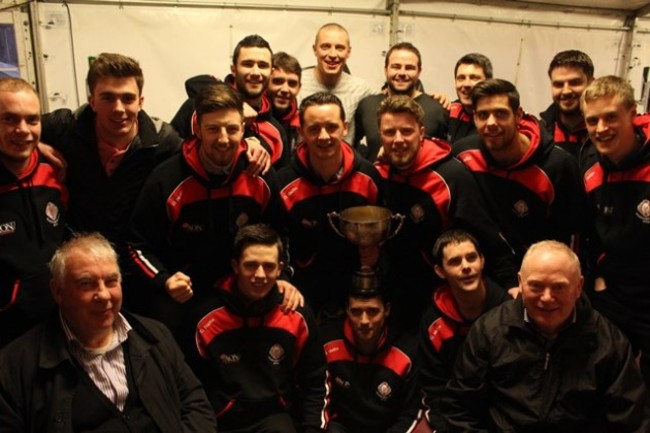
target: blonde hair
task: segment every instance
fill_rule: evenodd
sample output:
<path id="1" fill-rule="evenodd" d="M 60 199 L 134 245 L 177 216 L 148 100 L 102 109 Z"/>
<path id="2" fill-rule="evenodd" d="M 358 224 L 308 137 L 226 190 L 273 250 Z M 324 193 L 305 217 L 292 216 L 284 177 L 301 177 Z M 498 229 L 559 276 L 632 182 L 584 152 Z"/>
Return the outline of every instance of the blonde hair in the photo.
<path id="1" fill-rule="evenodd" d="M 585 103 L 590 102 L 603 97 L 614 96 L 618 96 L 628 110 L 636 106 L 636 101 L 634 95 L 634 90 L 630 84 L 625 80 L 619 77 L 610 75 L 595 79 L 583 92 L 581 96 L 581 107 L 584 108 Z"/>

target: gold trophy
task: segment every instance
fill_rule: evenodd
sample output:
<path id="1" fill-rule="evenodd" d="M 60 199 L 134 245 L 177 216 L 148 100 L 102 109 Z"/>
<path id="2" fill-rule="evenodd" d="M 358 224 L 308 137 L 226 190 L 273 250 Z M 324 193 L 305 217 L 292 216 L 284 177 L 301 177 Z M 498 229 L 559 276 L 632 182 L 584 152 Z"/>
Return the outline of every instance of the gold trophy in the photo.
<path id="1" fill-rule="evenodd" d="M 390 209 L 379 206 L 366 205 L 351 207 L 339 212 L 331 212 L 327 215 L 332 229 L 341 237 L 362 248 L 373 247 L 379 247 L 385 241 L 393 237 L 401 230 L 404 220 L 404 216 L 400 214 L 392 214 Z M 362 265 L 355 275 L 355 284 L 361 288 L 366 284 L 374 284 L 375 269 L 367 265 Z"/>

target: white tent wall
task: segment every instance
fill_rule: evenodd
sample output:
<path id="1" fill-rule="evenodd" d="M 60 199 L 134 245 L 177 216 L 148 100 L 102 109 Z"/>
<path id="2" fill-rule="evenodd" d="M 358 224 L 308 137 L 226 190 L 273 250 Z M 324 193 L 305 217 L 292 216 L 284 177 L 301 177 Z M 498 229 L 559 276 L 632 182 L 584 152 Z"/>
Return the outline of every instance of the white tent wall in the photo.
<path id="1" fill-rule="evenodd" d="M 286 51 L 296 56 L 304 67 L 315 64 L 311 48 L 316 28 L 327 22 L 339 22 L 350 31 L 353 50 L 349 65 L 353 74 L 362 76 L 379 89 L 383 79 L 383 57 L 389 45 L 390 18 L 383 1 L 372 0 L 308 2 L 279 0 L 237 1 L 243 7 L 212 7 L 181 4 L 146 6 L 112 2 L 78 3 L 39 3 L 33 8 L 39 22 L 36 36 L 43 54 L 42 70 L 43 88 L 47 94 L 47 109 L 75 107 L 86 99 L 85 80 L 89 57 L 102 52 L 119 52 L 139 59 L 145 73 L 145 108 L 150 113 L 169 121 L 185 97 L 183 82 L 189 77 L 207 73 L 222 77 L 228 72 L 232 51 L 238 40 L 248 34 L 257 33 L 269 40 L 273 49 Z M 616 11 L 596 12 L 572 9 L 551 10 L 546 6 L 520 8 L 508 4 L 478 5 L 450 2 L 401 2 L 398 39 L 412 42 L 422 50 L 423 66 L 422 80 L 427 91 L 442 92 L 454 97 L 453 67 L 458 57 L 469 52 L 482 52 L 492 59 L 496 76 L 516 82 L 522 94 L 522 106 L 536 115 L 550 103 L 550 87 L 546 70 L 555 52 L 571 48 L 583 50 L 594 59 L 597 75 L 613 74 L 627 67 L 629 59 L 625 58 L 625 13 Z M 647 59 L 647 33 L 635 32 L 634 43 L 641 45 L 633 52 L 636 57 Z M 638 86 L 642 70 L 632 64 L 633 85 Z"/>

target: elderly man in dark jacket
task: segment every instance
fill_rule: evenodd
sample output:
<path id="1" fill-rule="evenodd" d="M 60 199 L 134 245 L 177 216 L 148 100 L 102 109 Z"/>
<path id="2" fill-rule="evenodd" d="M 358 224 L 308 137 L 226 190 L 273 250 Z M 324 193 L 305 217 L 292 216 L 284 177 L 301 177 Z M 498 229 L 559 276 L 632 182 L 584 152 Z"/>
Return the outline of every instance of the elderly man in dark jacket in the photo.
<path id="1" fill-rule="evenodd" d="M 51 263 L 53 278 L 51 285 L 53 297 L 60 308 L 47 321 L 33 329 L 0 352 L 0 432 L 130 432 L 216 432 L 216 421 L 201 385 L 184 361 L 168 330 L 158 322 L 120 312 L 122 297 L 120 273 L 115 252 L 106 239 L 97 233 L 74 238 L 57 250 Z"/>

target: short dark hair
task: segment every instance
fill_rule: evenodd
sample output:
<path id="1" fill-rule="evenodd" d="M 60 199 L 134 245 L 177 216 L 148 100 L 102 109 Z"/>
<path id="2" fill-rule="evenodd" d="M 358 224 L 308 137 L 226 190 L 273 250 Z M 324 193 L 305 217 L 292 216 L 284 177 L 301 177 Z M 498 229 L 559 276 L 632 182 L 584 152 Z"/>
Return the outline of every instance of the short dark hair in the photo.
<path id="1" fill-rule="evenodd" d="M 412 97 L 405 95 L 394 95 L 386 97 L 381 103 L 377 111 L 377 121 L 381 122 L 381 116 L 386 113 L 404 113 L 412 115 L 417 122 L 419 126 L 423 126 L 424 110 Z"/>
<path id="2" fill-rule="evenodd" d="M 590 57 L 584 52 L 577 50 L 566 50 L 558 53 L 554 56 L 549 66 L 548 72 L 549 78 L 553 70 L 558 67 L 571 67 L 580 69 L 590 80 L 594 75 L 594 66 Z"/>
<path id="3" fill-rule="evenodd" d="M 283 244 L 280 235 L 272 228 L 265 224 L 252 224 L 240 228 L 235 237 L 233 247 L 233 258 L 238 261 L 247 247 L 254 245 L 277 246 L 278 252 L 278 258 L 282 257 L 283 249 Z"/>
<path id="4" fill-rule="evenodd" d="M 238 111 L 243 119 L 243 101 L 241 95 L 232 89 L 229 85 L 222 83 L 217 83 L 213 84 L 209 84 L 201 88 L 194 99 L 194 107 L 196 114 L 198 123 L 201 123 L 203 114 L 210 113 L 223 109 L 234 109 Z"/>
<path id="5" fill-rule="evenodd" d="M 355 273 L 352 279 L 349 288 L 346 303 L 349 304 L 349 299 L 367 299 L 380 298 L 383 304 L 389 303 L 389 298 L 382 275 L 376 270 L 370 271 L 360 270 Z"/>
<path id="6" fill-rule="evenodd" d="M 253 47 L 260 48 L 267 48 L 272 56 L 273 53 L 269 43 L 262 37 L 256 34 L 252 35 L 249 35 L 240 40 L 234 49 L 232 63 L 234 65 L 236 65 L 240 52 L 242 48 L 249 48 Z"/>
<path id="7" fill-rule="evenodd" d="M 508 102 L 513 112 L 517 112 L 520 106 L 520 96 L 515 86 L 511 82 L 501 79 L 497 79 L 491 78 L 478 83 L 474 86 L 470 92 L 471 99 L 473 108 L 476 109 L 477 103 L 481 98 L 499 95 L 506 95 L 508 98 Z"/>
<path id="8" fill-rule="evenodd" d="M 435 264 L 439 266 L 443 266 L 444 249 L 451 244 L 458 244 L 467 241 L 472 243 L 479 255 L 483 255 L 478 241 L 472 234 L 464 230 L 458 229 L 451 229 L 442 233 L 435 242 L 432 252 Z"/>
<path id="9" fill-rule="evenodd" d="M 454 77 L 456 77 L 457 71 L 460 65 L 465 64 L 470 64 L 475 65 L 481 67 L 487 80 L 493 77 L 493 69 L 492 64 L 489 58 L 482 54 L 478 53 L 469 53 L 461 57 L 457 62 L 454 69 Z"/>
<path id="10" fill-rule="evenodd" d="M 385 68 L 388 67 L 390 55 L 397 50 L 404 50 L 409 51 L 413 53 L 417 56 L 418 62 L 418 69 L 422 70 L 422 64 L 420 51 L 410 42 L 402 42 L 395 44 L 390 48 L 385 57 Z"/>
<path id="11" fill-rule="evenodd" d="M 272 63 L 274 68 L 279 68 L 286 72 L 296 74 L 301 80 L 302 69 L 300 64 L 298 60 L 294 57 L 284 52 L 281 51 L 274 54 L 272 58 Z"/>
<path id="12" fill-rule="evenodd" d="M 129 78 L 134 77 L 140 94 L 142 93 L 144 82 L 143 72 L 138 62 L 132 58 L 120 54 L 110 53 L 101 53 L 91 64 L 87 76 L 87 83 L 90 93 L 92 94 L 98 82 L 102 79 L 108 77 Z"/>
<path id="13" fill-rule="evenodd" d="M 309 96 L 302 101 L 300 105 L 299 112 L 299 118 L 301 125 L 304 125 L 304 114 L 307 108 L 314 106 L 326 105 L 330 104 L 337 105 L 340 110 L 340 116 L 342 121 L 345 122 L 345 110 L 341 101 L 337 96 L 331 93 L 327 92 L 318 92 Z"/>

